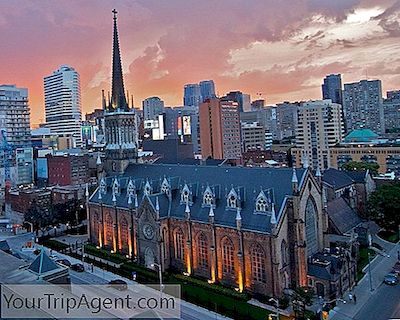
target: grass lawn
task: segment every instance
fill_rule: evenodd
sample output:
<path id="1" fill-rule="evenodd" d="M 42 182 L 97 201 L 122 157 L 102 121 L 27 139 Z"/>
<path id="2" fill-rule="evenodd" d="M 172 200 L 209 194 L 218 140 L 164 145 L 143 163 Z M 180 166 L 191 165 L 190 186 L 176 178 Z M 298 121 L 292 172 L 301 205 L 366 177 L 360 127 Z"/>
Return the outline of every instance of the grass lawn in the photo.
<path id="1" fill-rule="evenodd" d="M 368 251 L 370 254 L 370 260 L 371 260 L 375 257 L 376 253 L 376 252 L 372 250 L 365 247 L 361 247 L 359 250 L 359 256 L 357 264 L 357 281 L 358 281 L 363 277 L 365 273 L 362 271 L 364 267 L 368 264 Z"/>
<path id="2" fill-rule="evenodd" d="M 164 283 L 175 284 L 181 285 L 181 299 L 203 307 L 210 310 L 238 320 L 266 320 L 271 312 L 262 308 L 248 304 L 246 294 L 240 294 L 232 289 L 216 285 L 210 285 L 204 280 L 195 279 L 191 277 L 185 277 L 171 273 L 163 273 Z M 130 278 L 133 270 L 137 273 L 137 281 L 144 284 L 153 283 L 158 283 L 158 274 L 151 270 L 145 268 L 132 262 L 123 256 L 118 254 L 112 254 L 108 251 L 103 249 L 98 249 L 92 245 L 85 245 L 85 252 L 112 262 L 116 262 L 123 263 L 120 268 L 116 268 L 109 270 L 122 276 Z M 102 268 L 101 263 L 95 261 L 90 261 L 97 265 Z"/>
<path id="3" fill-rule="evenodd" d="M 399 240 L 399 236 L 398 232 L 397 232 L 390 230 L 383 230 L 378 233 L 378 236 L 385 240 L 393 243 L 397 243 Z"/>

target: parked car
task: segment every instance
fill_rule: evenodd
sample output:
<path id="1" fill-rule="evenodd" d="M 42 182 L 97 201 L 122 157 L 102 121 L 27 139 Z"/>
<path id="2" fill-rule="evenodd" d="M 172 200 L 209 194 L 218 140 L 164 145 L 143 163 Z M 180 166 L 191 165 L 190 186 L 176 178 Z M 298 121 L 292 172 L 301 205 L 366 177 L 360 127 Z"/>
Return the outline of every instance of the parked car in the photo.
<path id="1" fill-rule="evenodd" d="M 384 283 L 388 285 L 397 285 L 399 283 L 399 279 L 396 274 L 392 273 L 387 274 L 384 278 Z"/>
<path id="2" fill-rule="evenodd" d="M 85 270 L 83 264 L 79 263 L 75 263 L 77 264 L 72 264 L 70 268 L 71 268 L 71 270 L 79 272 L 84 272 Z"/>
<path id="3" fill-rule="evenodd" d="M 399 278 L 400 274 L 400 262 L 396 262 L 394 266 L 393 265 L 392 273 L 396 274 Z"/>
<path id="4" fill-rule="evenodd" d="M 116 289 L 120 291 L 124 291 L 128 289 L 128 285 L 127 284 L 124 280 L 120 279 L 114 279 L 116 280 L 112 280 L 109 282 L 109 286 Z"/>
<path id="5" fill-rule="evenodd" d="M 65 259 L 59 259 L 57 260 L 56 261 L 56 262 L 63 265 L 67 267 L 71 267 L 71 262 L 69 260 Z"/>

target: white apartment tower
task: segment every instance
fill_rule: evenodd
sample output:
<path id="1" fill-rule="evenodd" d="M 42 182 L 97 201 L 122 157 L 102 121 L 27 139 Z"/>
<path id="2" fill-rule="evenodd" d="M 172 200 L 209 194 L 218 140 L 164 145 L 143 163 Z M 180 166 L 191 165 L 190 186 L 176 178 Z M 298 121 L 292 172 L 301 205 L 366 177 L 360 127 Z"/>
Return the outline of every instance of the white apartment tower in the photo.
<path id="1" fill-rule="evenodd" d="M 298 123 L 296 133 L 296 146 L 293 150 L 294 161 L 297 166 L 302 165 L 306 167 L 309 166 L 316 171 L 318 169 L 323 170 L 330 167 L 330 158 L 329 149 L 343 139 L 343 123 L 341 105 L 333 102 L 329 99 L 326 100 L 319 100 L 302 103 L 298 110 Z"/>
<path id="2" fill-rule="evenodd" d="M 44 78 L 45 108 L 46 126 L 54 133 L 71 135 L 73 138 L 75 147 L 80 147 L 82 142 L 81 135 L 81 123 L 82 119 L 81 108 L 80 78 L 78 72 L 73 68 L 67 65 L 62 65 L 59 69 L 55 71 L 50 75 Z"/>

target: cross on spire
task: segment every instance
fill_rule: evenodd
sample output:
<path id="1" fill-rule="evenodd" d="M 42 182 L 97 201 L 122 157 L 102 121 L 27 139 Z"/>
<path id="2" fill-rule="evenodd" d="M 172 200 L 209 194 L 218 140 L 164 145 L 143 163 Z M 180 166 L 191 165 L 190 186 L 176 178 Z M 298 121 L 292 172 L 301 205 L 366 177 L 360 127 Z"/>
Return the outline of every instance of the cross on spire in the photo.
<path id="1" fill-rule="evenodd" d="M 116 20 L 117 20 L 117 15 L 118 11 L 115 9 L 113 9 L 112 12 L 114 16 L 113 19 Z"/>

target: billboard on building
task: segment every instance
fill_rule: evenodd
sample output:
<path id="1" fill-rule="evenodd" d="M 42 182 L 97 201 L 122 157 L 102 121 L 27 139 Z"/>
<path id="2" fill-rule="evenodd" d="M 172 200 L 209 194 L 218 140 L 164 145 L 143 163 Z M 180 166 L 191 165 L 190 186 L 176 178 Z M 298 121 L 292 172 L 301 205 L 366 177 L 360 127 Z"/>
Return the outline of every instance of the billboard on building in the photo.
<path id="1" fill-rule="evenodd" d="M 182 118 L 180 115 L 177 119 L 177 132 L 178 136 L 181 136 L 182 134 Z"/>
<path id="2" fill-rule="evenodd" d="M 183 116 L 183 135 L 191 135 L 191 117 L 189 116 Z"/>

